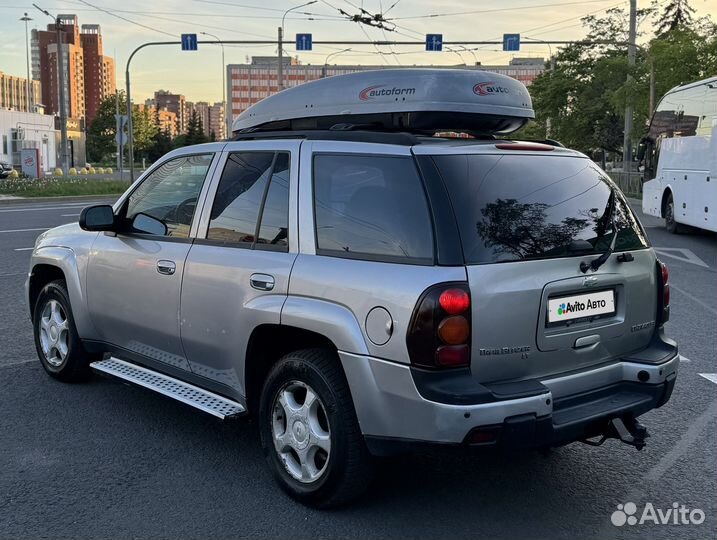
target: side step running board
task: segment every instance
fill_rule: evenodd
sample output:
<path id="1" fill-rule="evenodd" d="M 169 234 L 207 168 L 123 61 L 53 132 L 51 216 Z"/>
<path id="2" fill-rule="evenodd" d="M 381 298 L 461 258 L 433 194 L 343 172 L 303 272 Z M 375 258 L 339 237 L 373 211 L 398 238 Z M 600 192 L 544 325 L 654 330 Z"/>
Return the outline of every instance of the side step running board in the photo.
<path id="1" fill-rule="evenodd" d="M 237 402 L 177 379 L 116 358 L 112 358 L 92 363 L 91 368 L 97 372 L 124 380 L 154 391 L 196 408 L 219 418 L 224 419 L 238 416 L 245 412 L 245 408 Z"/>

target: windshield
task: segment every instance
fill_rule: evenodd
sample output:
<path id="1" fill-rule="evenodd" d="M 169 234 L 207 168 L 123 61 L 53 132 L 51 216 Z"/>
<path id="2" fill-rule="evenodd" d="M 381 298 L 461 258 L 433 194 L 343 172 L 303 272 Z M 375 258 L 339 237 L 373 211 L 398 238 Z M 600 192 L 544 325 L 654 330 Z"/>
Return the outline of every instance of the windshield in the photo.
<path id="1" fill-rule="evenodd" d="M 614 231 L 610 213 L 613 200 L 611 193 L 615 190 L 615 209 L 614 222 L 618 230 L 615 251 L 640 249 L 648 246 L 646 235 L 623 196 L 604 172 L 588 159 L 562 156 L 524 155 L 449 155 L 433 157 L 447 187 L 458 222 L 466 264 L 474 264 L 575 256 L 607 251 Z"/>

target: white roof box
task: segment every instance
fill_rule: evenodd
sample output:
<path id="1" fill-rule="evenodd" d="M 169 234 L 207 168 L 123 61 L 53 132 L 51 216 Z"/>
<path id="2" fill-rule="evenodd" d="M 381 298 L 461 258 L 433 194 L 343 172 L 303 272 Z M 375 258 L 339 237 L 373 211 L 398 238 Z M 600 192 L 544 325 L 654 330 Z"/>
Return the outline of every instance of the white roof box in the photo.
<path id="1" fill-rule="evenodd" d="M 530 95 L 522 83 L 510 77 L 485 71 L 460 69 L 388 69 L 360 72 L 321 79 L 288 89 L 266 98 L 241 113 L 233 122 L 234 134 L 258 131 L 332 129 L 373 129 L 418 132 L 461 131 L 477 134 L 503 134 L 515 131 L 534 117 Z"/>

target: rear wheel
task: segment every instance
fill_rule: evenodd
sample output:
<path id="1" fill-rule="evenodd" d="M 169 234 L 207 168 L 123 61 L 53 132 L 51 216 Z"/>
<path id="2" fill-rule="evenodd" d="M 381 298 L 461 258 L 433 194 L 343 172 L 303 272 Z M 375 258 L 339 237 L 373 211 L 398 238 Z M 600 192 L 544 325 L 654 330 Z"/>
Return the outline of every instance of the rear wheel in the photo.
<path id="1" fill-rule="evenodd" d="M 338 506 L 358 497 L 367 487 L 371 479 L 372 462 L 358 424 L 347 382 L 334 353 L 321 349 L 309 349 L 291 353 L 282 358 L 271 370 L 263 387 L 259 413 L 261 441 L 266 458 L 274 476 L 284 491 L 302 503 L 321 508 Z"/>
<path id="2" fill-rule="evenodd" d="M 67 382 L 73 382 L 87 380 L 91 372 L 89 366 L 91 362 L 101 359 L 101 354 L 88 354 L 84 349 L 77 333 L 75 326 L 65 282 L 61 280 L 56 280 L 45 285 L 39 294 L 34 310 L 34 336 L 37 353 L 44 368 L 51 377 Z"/>
<path id="3" fill-rule="evenodd" d="M 675 217 L 675 212 L 674 201 L 672 193 L 669 193 L 667 199 L 665 206 L 665 222 L 667 231 L 672 234 L 680 234 L 686 232 L 686 226 L 683 225 L 676 222 Z"/>

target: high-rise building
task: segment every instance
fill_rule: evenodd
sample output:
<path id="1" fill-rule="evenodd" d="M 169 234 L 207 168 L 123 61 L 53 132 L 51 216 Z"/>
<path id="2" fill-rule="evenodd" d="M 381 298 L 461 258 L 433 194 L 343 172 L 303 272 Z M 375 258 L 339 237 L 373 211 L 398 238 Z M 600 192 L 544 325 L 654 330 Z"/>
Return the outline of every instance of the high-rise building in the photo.
<path id="1" fill-rule="evenodd" d="M 220 101 L 210 106 L 208 112 L 209 120 L 207 137 L 211 137 L 213 132 L 215 140 L 222 140 L 226 138 L 225 128 L 224 105 Z"/>
<path id="2" fill-rule="evenodd" d="M 83 25 L 81 30 L 76 15 L 72 14 L 59 15 L 61 34 L 61 42 L 59 46 L 62 56 L 65 72 L 65 104 L 68 118 L 85 118 L 89 123 L 94 118 L 102 100 L 116 91 L 115 80 L 114 59 L 103 55 L 102 38 L 99 25 Z M 33 78 L 41 82 L 42 101 L 48 114 L 59 114 L 60 110 L 58 98 L 57 60 L 58 48 L 55 24 L 49 24 L 46 30 L 33 30 L 31 42 Z"/>
<path id="3" fill-rule="evenodd" d="M 26 78 L 13 76 L 0 71 L 0 109 L 5 109 L 26 112 L 37 112 L 38 106 L 41 102 L 40 91 L 40 83 L 37 81 L 30 81 L 30 92 L 28 96 L 28 82 Z"/>
<path id="4" fill-rule="evenodd" d="M 201 122 L 204 134 L 208 137 L 210 133 L 210 117 L 209 110 L 210 106 L 208 102 L 203 102 L 201 101 L 194 104 L 194 109 L 196 112 L 198 117 Z"/>
<path id="5" fill-rule="evenodd" d="M 227 66 L 227 87 L 229 98 L 228 107 L 231 120 L 252 105 L 273 94 L 278 91 L 277 70 L 279 57 L 253 57 L 251 64 L 235 64 Z M 299 64 L 295 59 L 283 58 L 283 85 L 287 88 L 325 77 L 362 71 L 394 68 L 397 66 L 375 65 L 339 65 L 323 66 Z M 545 70 L 545 62 L 541 58 L 515 58 L 507 65 L 429 66 L 413 66 L 411 67 L 441 69 L 463 69 L 480 70 L 503 74 L 514 78 L 529 86 L 536 77 Z"/>
<path id="6" fill-rule="evenodd" d="M 154 93 L 154 99 L 150 100 L 159 112 L 164 109 L 173 113 L 176 115 L 176 127 L 177 133 L 181 134 L 186 133 L 189 117 L 187 113 L 186 99 L 184 95 L 176 94 L 163 90 L 159 90 Z"/>
<path id="7" fill-rule="evenodd" d="M 98 112 L 101 102 L 116 92 L 115 69 L 114 59 L 103 54 L 103 43 L 100 25 L 96 24 L 82 24 L 80 38 L 83 51 L 85 80 L 85 113 L 87 125 L 91 124 Z"/>

